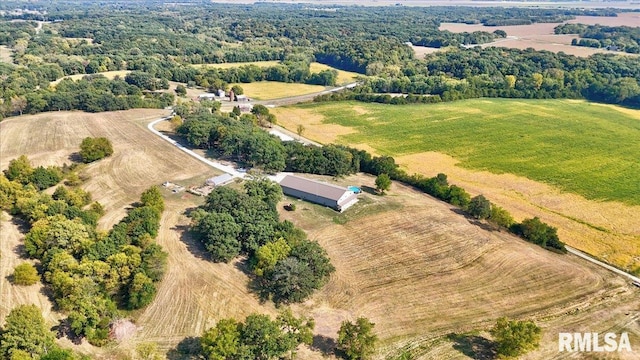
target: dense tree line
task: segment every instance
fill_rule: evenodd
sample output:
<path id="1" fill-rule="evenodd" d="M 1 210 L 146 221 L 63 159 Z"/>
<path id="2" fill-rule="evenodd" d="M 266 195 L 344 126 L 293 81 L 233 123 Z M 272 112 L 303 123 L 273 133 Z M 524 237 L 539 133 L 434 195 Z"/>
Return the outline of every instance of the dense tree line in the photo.
<path id="1" fill-rule="evenodd" d="M 29 91 L 29 87 L 38 87 L 37 82 L 22 88 L 4 88 L 5 94 L 5 101 L 0 104 L 0 118 L 5 116 L 20 115 L 24 113 L 33 114 L 46 111 L 79 110 L 94 112 L 125 110 L 133 108 L 163 108 L 172 104 L 174 100 L 174 95 L 170 93 L 163 93 L 149 92 L 143 93 L 141 89 L 120 79 L 109 80 L 100 74 L 75 81 L 68 79 L 64 79 L 53 88 L 48 85 Z M 7 82 L 6 87 L 14 85 Z"/>
<path id="2" fill-rule="evenodd" d="M 185 137 L 189 144 L 195 147 L 215 150 L 220 156 L 224 156 L 251 167 L 258 167 L 267 172 L 275 172 L 282 171 L 285 167 L 285 149 L 278 138 L 265 132 L 255 125 L 259 119 L 253 115 L 244 115 L 237 119 L 226 115 L 203 113 L 186 118 L 182 125 L 178 127 L 177 132 Z"/>
<path id="3" fill-rule="evenodd" d="M 157 235 L 161 213 L 165 207 L 158 187 L 153 187 L 142 193 L 139 205 L 129 211 L 126 217 L 117 224 L 107 233 L 97 232 L 96 227 L 97 221 L 104 211 L 98 202 L 91 203 L 91 195 L 78 187 L 58 186 L 52 195 L 38 191 L 32 184 L 19 181 L 31 171 L 24 165 L 19 175 L 12 180 L 0 175 L 0 207 L 14 215 L 24 218 L 28 223 L 29 230 L 25 238 L 25 251 L 31 257 L 38 260 L 42 267 L 43 280 L 50 290 L 57 306 L 68 315 L 67 323 L 75 336 L 84 336 L 94 345 L 102 345 L 108 340 L 110 322 L 118 315 L 118 308 L 137 309 L 144 307 L 152 300 L 156 292 L 155 283 L 162 278 L 167 254 L 153 240 Z M 15 168 L 9 173 L 16 174 Z"/>
<path id="4" fill-rule="evenodd" d="M 363 78 L 357 88 L 317 97 L 317 101 L 338 100 L 354 100 L 395 104 L 430 103 L 482 97 L 526 98 L 584 98 L 589 100 L 635 107 L 640 106 L 640 64 L 635 58 L 605 54 L 597 54 L 587 58 L 579 58 L 559 53 L 497 48 L 454 50 L 432 54 L 427 57 L 428 64 L 423 68 L 408 66 L 403 69 L 404 75 L 396 76 L 379 76 Z M 401 93 L 407 96 L 392 96 L 387 93 Z"/>
<path id="5" fill-rule="evenodd" d="M 623 51 L 629 53 L 640 54 L 640 28 L 636 27 L 622 26 L 614 26 L 616 27 L 597 25 L 573 24 L 563 24 L 556 27 L 553 31 L 557 34 L 578 34 L 583 39 L 573 39 L 572 45 L 592 47 L 599 48 L 603 48 L 616 51 Z"/>
<path id="6" fill-rule="evenodd" d="M 317 242 L 308 240 L 305 233 L 288 221 L 280 222 L 275 206 L 282 196 L 282 191 L 279 185 L 266 179 L 246 182 L 242 192 L 226 187 L 215 188 L 208 196 L 204 204 L 190 214 L 192 221 L 192 231 L 202 243 L 214 261 L 227 262 L 241 255 L 247 256 L 249 265 L 256 277 L 255 282 L 265 297 L 270 297 L 277 303 L 301 302 L 326 283 L 330 275 L 334 270 L 325 251 Z"/>

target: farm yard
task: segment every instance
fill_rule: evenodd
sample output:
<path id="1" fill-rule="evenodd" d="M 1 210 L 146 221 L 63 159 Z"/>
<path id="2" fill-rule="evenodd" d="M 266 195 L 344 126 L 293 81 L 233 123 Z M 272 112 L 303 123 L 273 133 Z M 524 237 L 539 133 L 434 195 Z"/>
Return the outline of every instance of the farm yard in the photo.
<path id="1" fill-rule="evenodd" d="M 392 155 L 411 173 L 419 173 L 429 176 L 442 172 L 450 175 L 450 179 L 474 194 L 482 193 L 520 218 L 535 215 L 559 228 L 559 234 L 569 244 L 631 271 L 638 268 L 640 229 L 637 214 L 640 210 L 636 179 L 640 177 L 635 159 L 639 156 L 638 138 L 640 111 L 570 100 L 526 100 L 482 99 L 435 105 L 395 106 L 349 102 L 311 104 L 274 109 L 280 124 L 289 129 L 294 129 L 300 124 L 305 127 L 305 137 L 324 143 L 334 142 L 356 146 L 380 155 Z"/>
<path id="2" fill-rule="evenodd" d="M 629 322 L 628 308 L 632 308 L 637 300 L 624 280 L 573 257 L 556 255 L 501 232 L 486 230 L 455 212 L 450 206 L 396 183 L 386 197 L 367 195 L 343 217 L 316 205 L 301 202 L 296 212 L 285 212 L 279 203 L 280 215 L 303 228 L 327 250 L 337 271 L 328 284 L 308 301 L 293 307 L 296 313 L 314 315 L 318 338 L 334 336 L 342 320 L 366 316 L 375 321 L 382 343 L 376 359 L 408 350 L 419 358 L 454 357 L 462 355 L 446 337 L 448 333 L 487 329 L 498 315 L 536 318 L 549 334 L 566 325 L 568 312 L 580 309 L 579 315 L 570 317 L 572 330 L 588 324 L 602 330 Z M 210 170 L 169 144 L 146 132 L 145 123 L 165 113 L 156 109 L 97 114 L 59 113 L 20 117 L 1 123 L 2 167 L 19 154 L 25 153 L 37 164 L 62 164 L 84 136 L 108 136 L 114 141 L 114 156 L 84 169 L 91 178 L 84 186 L 108 211 L 100 226 L 106 228 L 124 215 L 124 206 L 136 200 L 138 189 L 172 179 L 181 184 L 201 183 Z M 95 348 L 85 343 L 76 349 L 99 359 L 127 356 L 141 342 L 153 341 L 168 352 L 187 336 L 197 336 L 223 316 L 241 318 L 252 312 L 275 314 L 277 310 L 269 303 L 262 304 L 249 289 L 242 263 L 216 264 L 209 261 L 203 251 L 186 230 L 189 220 L 182 212 L 202 200 L 183 193 L 167 195 L 158 241 L 169 254 L 168 269 L 153 303 L 145 309 L 131 315 L 137 328 L 132 337 L 111 348 Z M 0 282 L 4 305 L 37 300 L 50 322 L 59 318 L 37 286 L 18 290 L 2 276 Z M 3 255 L 0 259 L 0 267 L 5 274 L 18 260 L 15 248 L 21 235 L 13 230 L 2 232 Z M 338 185 L 373 186 L 373 176 L 355 175 L 339 180 Z M 11 141 L 18 138 L 35 127 L 44 130 L 27 141 Z M 306 359 L 320 358 L 320 353 L 303 348 L 299 354 Z M 637 342 L 639 330 L 630 325 L 621 327 Z M 538 354 L 551 354 L 554 343 L 550 339 Z M 5 216 L 2 229 L 14 229 Z M 589 314 L 602 315 L 595 324 Z M 6 316 L 7 309 L 0 307 L 0 316 Z M 611 311 L 602 314 L 604 305 Z"/>
<path id="3" fill-rule="evenodd" d="M 612 17 L 611 3 L 451 2 L 411 0 L 344 1 L 295 4 L 297 0 L 240 5 L 235 2 L 64 2 L 33 0 L 23 9 L 18 0 L 0 3 L 0 262 L 0 358 L 109 360 L 168 359 L 334 359 L 402 360 L 461 359 L 640 359 L 640 63 L 638 57 L 639 10 Z M 561 353 L 559 333 L 628 334 L 632 350 L 610 354 Z M 481 47 L 444 45 L 493 40 Z M 481 23 L 535 25 L 484 27 Z M 612 29 L 570 23 L 613 25 Z M 619 6 L 639 8 L 636 0 Z M 495 34 L 459 32 L 500 30 Z M 443 45 L 436 49 L 411 44 Z M 603 55 L 604 48 L 620 51 Z"/>

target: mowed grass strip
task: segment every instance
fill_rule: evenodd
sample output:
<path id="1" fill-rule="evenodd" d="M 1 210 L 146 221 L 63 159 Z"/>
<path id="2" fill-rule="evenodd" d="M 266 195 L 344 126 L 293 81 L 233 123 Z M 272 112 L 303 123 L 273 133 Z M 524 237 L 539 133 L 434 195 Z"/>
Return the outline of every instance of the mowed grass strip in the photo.
<path id="1" fill-rule="evenodd" d="M 399 106 L 350 102 L 339 102 L 299 105 L 302 109 L 324 116 L 324 123 L 349 127 L 356 132 L 338 136 L 338 142 L 344 144 L 368 144 L 382 155 L 403 155 L 428 151 L 443 152 L 459 160 L 462 167 L 501 173 L 510 173 L 547 183 L 594 200 L 615 200 L 634 205 L 640 204 L 640 112 L 581 101 L 554 100 L 476 99 L 442 104 Z"/>

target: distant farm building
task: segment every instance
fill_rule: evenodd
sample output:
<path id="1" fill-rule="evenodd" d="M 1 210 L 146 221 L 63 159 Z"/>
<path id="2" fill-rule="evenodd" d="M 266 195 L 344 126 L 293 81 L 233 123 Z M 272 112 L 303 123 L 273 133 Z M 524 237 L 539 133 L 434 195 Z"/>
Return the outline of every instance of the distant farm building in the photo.
<path id="1" fill-rule="evenodd" d="M 311 202 L 330 207 L 335 210 L 342 212 L 357 202 L 357 196 L 353 191 L 343 187 L 291 175 L 286 175 L 280 182 L 284 194 Z"/>
<path id="2" fill-rule="evenodd" d="M 235 98 L 237 102 L 248 102 L 251 100 L 245 95 L 236 95 Z"/>
<path id="3" fill-rule="evenodd" d="M 210 93 L 205 93 L 198 95 L 198 100 L 216 100 L 216 94 Z"/>
<path id="4" fill-rule="evenodd" d="M 206 196 L 213 191 L 215 187 L 226 185 L 234 180 L 234 177 L 230 174 L 225 173 L 225 174 L 207 179 L 204 185 L 199 187 L 191 187 L 188 191 L 193 194 L 200 196 Z"/>
<path id="5" fill-rule="evenodd" d="M 205 184 L 211 186 L 222 186 L 229 183 L 234 179 L 232 175 L 230 174 L 225 173 L 225 174 L 210 178 L 205 181 Z"/>

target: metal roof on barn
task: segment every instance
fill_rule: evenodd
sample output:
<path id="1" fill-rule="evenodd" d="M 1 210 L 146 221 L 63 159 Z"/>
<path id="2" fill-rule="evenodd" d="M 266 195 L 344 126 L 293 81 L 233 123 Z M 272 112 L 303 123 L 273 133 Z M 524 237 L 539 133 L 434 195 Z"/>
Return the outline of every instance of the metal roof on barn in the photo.
<path id="1" fill-rule="evenodd" d="M 336 201 L 340 200 L 345 193 L 349 191 L 347 188 L 321 182 L 292 175 L 287 175 L 281 180 L 280 184 L 281 186 L 316 195 L 322 196 L 322 197 Z"/>

